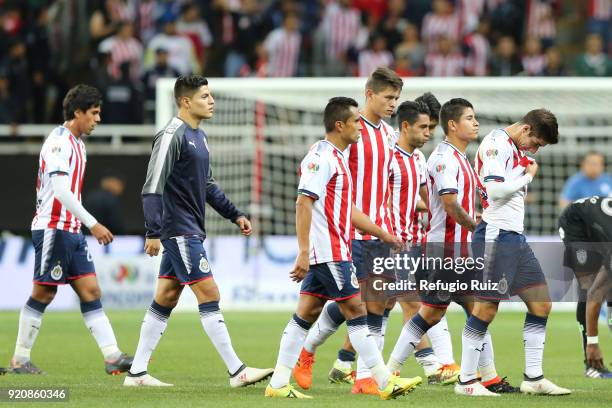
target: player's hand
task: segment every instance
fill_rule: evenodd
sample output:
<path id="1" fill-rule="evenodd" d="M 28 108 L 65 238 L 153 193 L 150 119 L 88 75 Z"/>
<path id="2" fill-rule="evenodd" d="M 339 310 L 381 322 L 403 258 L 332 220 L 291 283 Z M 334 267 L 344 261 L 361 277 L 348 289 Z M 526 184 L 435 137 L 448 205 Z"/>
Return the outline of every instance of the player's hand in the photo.
<path id="1" fill-rule="evenodd" d="M 479 224 L 481 222 L 482 218 L 482 213 L 478 211 L 476 211 L 475 214 L 475 218 L 476 224 Z"/>
<path id="2" fill-rule="evenodd" d="M 598 344 L 591 344 L 586 346 L 586 364 L 596 369 L 604 368 L 603 357 L 600 348 Z"/>
<path id="3" fill-rule="evenodd" d="M 245 236 L 249 236 L 252 232 L 252 229 L 250 221 L 244 216 L 240 216 L 235 220 L 235 224 L 240 228 L 241 234 Z"/>
<path id="4" fill-rule="evenodd" d="M 395 236 L 395 235 L 388 233 L 384 233 L 386 234 L 381 237 L 380 236 L 381 241 L 390 245 L 393 249 L 398 250 L 402 250 L 404 247 L 404 243 L 401 238 Z"/>
<path id="5" fill-rule="evenodd" d="M 160 239 L 152 238 L 146 238 L 144 248 L 145 253 L 150 256 L 156 256 L 159 254 L 161 247 L 161 243 Z"/>
<path id="6" fill-rule="evenodd" d="M 528 174 L 532 176 L 532 178 L 535 178 L 535 176 L 537 173 L 539 165 L 534 161 L 530 161 L 526 168 L 526 174 Z"/>
<path id="7" fill-rule="evenodd" d="M 107 245 L 113 241 L 113 235 L 105 226 L 100 223 L 96 223 L 90 230 L 91 234 L 96 238 L 99 244 L 103 245 Z"/>
<path id="8" fill-rule="evenodd" d="M 297 282 L 301 282 L 304 278 L 309 269 L 309 256 L 308 252 L 300 252 L 297 257 L 293 270 L 291 271 L 289 275 L 292 281 Z"/>

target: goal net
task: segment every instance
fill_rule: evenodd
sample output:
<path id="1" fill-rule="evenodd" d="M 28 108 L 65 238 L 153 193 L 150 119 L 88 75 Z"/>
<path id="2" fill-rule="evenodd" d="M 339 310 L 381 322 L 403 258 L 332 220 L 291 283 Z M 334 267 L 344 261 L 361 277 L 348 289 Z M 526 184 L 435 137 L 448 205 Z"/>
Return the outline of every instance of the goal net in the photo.
<path id="1" fill-rule="evenodd" d="M 212 78 L 208 81 L 215 100 L 215 117 L 201 124 L 209 137 L 214 173 L 222 188 L 239 208 L 247 210 L 256 221 L 254 227 L 262 235 L 291 235 L 295 233 L 295 205 L 299 163 L 311 145 L 323 137 L 322 112 L 327 100 L 334 96 L 349 96 L 364 104 L 364 78 L 329 78 L 247 79 Z M 406 78 L 400 101 L 411 100 L 428 91 L 434 92 L 441 104 L 453 97 L 464 97 L 473 103 L 481 126 L 480 139 L 495 127 L 504 127 L 518 120 L 529 110 L 544 107 L 555 113 L 560 123 L 560 144 L 540 150 L 536 157 L 540 166 L 538 175 L 531 185 L 526 210 L 526 233 L 530 235 L 555 235 L 559 196 L 566 180 L 578 171 L 580 158 L 588 151 L 597 150 L 606 155 L 608 164 L 612 162 L 612 79 L 575 78 Z M 172 97 L 174 79 L 161 79 L 157 84 L 156 125 L 160 129 L 177 111 Z M 212 234 L 231 234 L 237 231 L 211 210 L 206 229 Z M 440 127 L 423 150 L 426 155 L 443 139 Z M 468 149 L 468 157 L 473 158 L 477 143 L 472 143 Z"/>

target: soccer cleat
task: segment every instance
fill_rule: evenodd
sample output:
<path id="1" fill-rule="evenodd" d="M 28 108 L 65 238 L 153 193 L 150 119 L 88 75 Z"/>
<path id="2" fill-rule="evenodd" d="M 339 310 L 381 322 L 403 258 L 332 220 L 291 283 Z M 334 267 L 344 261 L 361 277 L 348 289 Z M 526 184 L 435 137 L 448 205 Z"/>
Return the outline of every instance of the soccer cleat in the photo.
<path id="1" fill-rule="evenodd" d="M 502 394 L 507 393 L 516 393 L 520 392 L 520 389 L 509 384 L 505 377 L 501 378 L 497 377 L 492 380 L 482 384 L 490 391 L 494 393 Z"/>
<path id="2" fill-rule="evenodd" d="M 0 375 L 3 375 L 7 373 L 7 369 L 3 367 L 0 367 Z"/>
<path id="3" fill-rule="evenodd" d="M 351 391 L 353 395 L 354 394 L 380 395 L 378 386 L 375 380 L 371 377 L 366 377 L 368 378 L 356 379 Z"/>
<path id="4" fill-rule="evenodd" d="M 608 379 L 612 379 L 612 372 L 611 372 L 605 367 L 599 368 L 601 369 L 596 369 L 592 367 L 588 367 L 585 371 L 585 377 L 591 378 Z"/>
<path id="5" fill-rule="evenodd" d="M 107 374 L 112 375 L 119 375 L 120 373 L 128 371 L 131 367 L 133 359 L 133 357 L 128 355 L 125 353 L 121 353 L 117 359 L 110 361 L 105 361 L 105 370 Z"/>
<path id="6" fill-rule="evenodd" d="M 10 360 L 8 371 L 14 374 L 32 374 L 45 375 L 46 373 L 37 367 L 29 360 L 23 363 L 18 363 L 14 358 Z"/>
<path id="7" fill-rule="evenodd" d="M 288 384 L 283 387 L 279 389 L 275 389 L 268 385 L 265 390 L 265 397 L 282 398 L 289 398 L 308 399 L 312 399 L 313 397 L 302 393 L 294 389 L 292 385 Z"/>
<path id="8" fill-rule="evenodd" d="M 462 395 L 470 396 L 497 397 L 501 394 L 494 393 L 489 390 L 476 379 L 463 383 L 459 379 L 456 383 L 454 389 L 455 394 Z"/>
<path id="9" fill-rule="evenodd" d="M 439 369 L 439 380 L 438 384 L 445 385 L 449 385 L 453 384 L 457 382 L 460 371 L 460 366 L 455 363 L 444 365 Z"/>
<path id="10" fill-rule="evenodd" d="M 340 384 L 340 383 L 353 384 L 355 383 L 355 379 L 354 371 L 352 371 L 350 367 L 345 368 L 339 365 L 338 365 L 337 360 L 334 365 L 328 374 L 328 379 L 331 383 L 335 383 Z"/>
<path id="11" fill-rule="evenodd" d="M 299 358 L 293 370 L 293 375 L 299 387 L 306 390 L 310 388 L 312 384 L 312 366 L 315 362 L 314 358 L 314 354 L 309 352 L 303 348 L 302 349 Z"/>
<path id="12" fill-rule="evenodd" d="M 379 395 L 382 400 L 387 400 L 392 399 L 410 392 L 416 388 L 422 381 L 422 378 L 418 376 L 411 378 L 401 378 L 393 375 L 389 377 L 387 386 L 383 390 L 379 390 Z"/>
<path id="13" fill-rule="evenodd" d="M 165 383 L 153 377 L 145 372 L 145 373 L 137 376 L 133 376 L 128 373 L 128 376 L 126 376 L 124 381 L 123 386 L 130 387 L 139 387 L 143 386 L 158 387 L 168 387 L 173 386 L 173 384 Z"/>
<path id="14" fill-rule="evenodd" d="M 538 380 L 526 380 L 522 382 L 520 387 L 520 391 L 525 394 L 550 395 L 567 395 L 571 394 L 571 390 L 560 387 L 543 377 Z"/>
<path id="15" fill-rule="evenodd" d="M 275 369 L 270 368 L 262 369 L 243 366 L 237 373 L 230 377 L 230 387 L 234 388 L 243 387 L 254 384 L 258 382 L 262 381 L 271 377 Z"/>

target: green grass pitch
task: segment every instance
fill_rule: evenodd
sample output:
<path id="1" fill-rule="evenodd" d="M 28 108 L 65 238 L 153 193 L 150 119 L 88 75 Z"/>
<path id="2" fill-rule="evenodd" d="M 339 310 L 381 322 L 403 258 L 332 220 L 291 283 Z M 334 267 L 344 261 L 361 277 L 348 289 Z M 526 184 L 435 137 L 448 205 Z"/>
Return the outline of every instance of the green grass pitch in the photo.
<path id="1" fill-rule="evenodd" d="M 507 395 L 494 399 L 479 399 L 455 396 L 451 387 L 421 385 L 415 392 L 394 401 L 380 401 L 374 396 L 350 395 L 350 386 L 329 384 L 325 378 L 344 336 L 344 328 L 318 350 L 312 389 L 307 392 L 316 399 L 307 401 L 267 399 L 263 396 L 265 383 L 242 389 L 230 389 L 225 368 L 203 331 L 196 313 L 174 313 L 149 366 L 149 372 L 161 380 L 175 384 L 174 388 L 154 389 L 149 388 L 137 389 L 121 387 L 123 376 L 113 377 L 105 374 L 100 353 L 77 312 L 47 312 L 31 359 L 49 374 L 45 376 L 0 375 L 0 387 L 69 387 L 70 401 L 56 403 L 51 406 L 113 407 L 249 407 L 302 405 L 306 406 L 365 407 L 372 404 L 409 405 L 417 407 L 521 407 L 605 407 L 612 403 L 612 380 L 586 379 L 583 374 L 579 332 L 572 313 L 553 312 L 549 320 L 544 363 L 546 377 L 574 391 L 569 397 L 554 397 Z M 246 364 L 258 367 L 274 367 L 281 333 L 291 314 L 279 312 L 255 313 L 225 312 L 225 316 L 235 348 Z M 503 376 L 508 376 L 512 384 L 519 386 L 524 362 L 522 347 L 522 322 L 525 314 L 502 312 L 491 327 L 498 371 Z M 144 311 L 108 311 L 122 350 L 134 353 Z M 18 312 L 0 312 L 0 365 L 6 365 L 12 353 L 17 329 Z M 460 360 L 461 329 L 465 320 L 461 313 L 450 313 L 449 322 L 453 336 L 455 359 Z M 401 328 L 401 312 L 395 311 L 392 316 L 386 341 L 388 354 Z M 600 326 L 600 341 L 608 363 L 612 358 L 612 347 L 607 327 Z M 404 375 L 423 375 L 412 358 L 403 370 Z M 40 403 L 23 403 L 16 406 L 40 406 Z M 9 405 L 0 401 L 0 407 Z"/>

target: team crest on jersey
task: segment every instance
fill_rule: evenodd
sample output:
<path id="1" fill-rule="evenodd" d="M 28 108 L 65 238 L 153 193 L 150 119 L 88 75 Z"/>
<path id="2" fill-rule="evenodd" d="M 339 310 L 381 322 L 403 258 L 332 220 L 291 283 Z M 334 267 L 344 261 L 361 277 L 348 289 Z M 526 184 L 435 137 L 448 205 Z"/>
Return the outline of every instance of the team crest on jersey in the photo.
<path id="1" fill-rule="evenodd" d="M 203 255 L 199 263 L 199 269 L 204 273 L 209 273 L 210 271 L 210 265 L 206 258 Z"/>
<path id="2" fill-rule="evenodd" d="M 492 148 L 487 150 L 486 151 L 485 153 L 487 157 L 494 157 L 498 155 L 498 149 Z"/>
<path id="3" fill-rule="evenodd" d="M 446 168 L 445 164 L 438 164 L 436 167 L 436 172 L 440 173 L 444 171 Z"/>
<path id="4" fill-rule="evenodd" d="M 313 173 L 318 171 L 319 169 L 319 165 L 316 163 L 312 162 L 307 165 L 307 170 L 308 170 Z"/>
<path id="5" fill-rule="evenodd" d="M 51 278 L 57 281 L 58 280 L 60 280 L 63 274 L 63 271 L 61 266 L 58 261 L 58 264 L 52 269 L 50 274 Z"/>
<path id="6" fill-rule="evenodd" d="M 576 258 L 579 264 L 580 263 L 581 265 L 585 265 L 587 261 L 587 251 L 583 249 L 579 249 L 576 253 Z"/>

